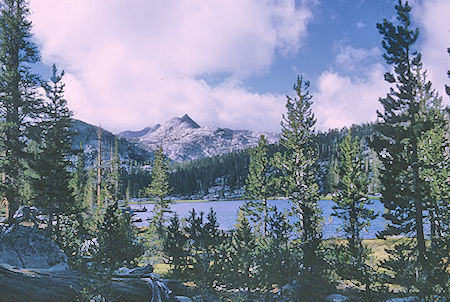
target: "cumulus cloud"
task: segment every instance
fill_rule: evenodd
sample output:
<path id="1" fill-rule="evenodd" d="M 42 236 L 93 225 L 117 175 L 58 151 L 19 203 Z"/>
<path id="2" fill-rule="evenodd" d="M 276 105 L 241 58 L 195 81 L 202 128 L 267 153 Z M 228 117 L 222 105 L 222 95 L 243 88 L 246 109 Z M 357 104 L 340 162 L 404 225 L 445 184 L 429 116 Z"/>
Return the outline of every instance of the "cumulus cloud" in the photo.
<path id="1" fill-rule="evenodd" d="M 275 131 L 279 129 L 279 122 L 284 102 L 282 97 L 270 94 L 259 94 L 247 90 L 241 82 L 248 77 L 267 72 L 276 56 L 297 53 L 307 32 L 307 25 L 313 16 L 307 7 L 296 5 L 294 0 L 280 1 L 239 0 L 231 1 L 171 1 L 161 0 L 157 1 L 135 0 L 131 1 L 109 0 L 31 0 L 31 18 L 44 62 L 50 64 L 54 62 L 66 71 L 66 94 L 70 107 L 75 113 L 75 117 L 103 126 L 114 131 L 144 127 L 187 113 L 202 124 Z M 217 75 L 224 80 L 212 86 L 202 79 L 209 75 Z"/>
<path id="2" fill-rule="evenodd" d="M 421 48 L 425 68 L 427 69 L 434 88 L 438 90 L 443 98 L 443 103 L 450 106 L 450 99 L 444 92 L 444 85 L 450 83 L 446 75 L 450 67 L 450 57 L 447 53 L 447 48 L 450 47 L 450 20 L 449 16 L 450 8 L 450 1 L 446 0 L 428 0 L 423 2 L 422 6 L 418 6 L 413 12 L 416 19 L 418 20 L 423 41 Z"/>
<path id="3" fill-rule="evenodd" d="M 385 71 L 382 65 L 378 64 L 373 64 L 366 69 L 363 75 L 357 78 L 343 75 L 333 71 L 326 71 L 319 76 L 317 93 L 315 98 L 314 111 L 318 120 L 318 129 L 323 130 L 342 127 L 376 120 L 376 110 L 381 110 L 381 106 L 378 101 L 379 97 L 385 95 L 388 90 L 388 86 L 383 79 L 383 75 Z"/>
<path id="4" fill-rule="evenodd" d="M 384 80 L 384 75 L 387 67 L 381 64 L 382 60 L 382 50 L 376 47 L 371 49 L 357 48 L 344 44 L 345 41 L 336 41 L 335 46 L 337 53 L 335 58 L 336 68 L 322 72 L 317 81 L 314 109 L 318 122 L 317 127 L 322 130 L 333 128 L 338 128 L 356 123 L 376 121 L 376 110 L 383 110 L 378 101 L 379 97 L 384 97 L 389 90 L 389 85 Z M 444 92 L 444 84 L 449 83 L 446 74 L 450 64 L 450 57 L 445 50 L 450 46 L 450 20 L 447 13 L 450 9 L 450 2 L 446 0 L 431 0 L 420 3 L 414 3 L 413 18 L 420 28 L 422 39 L 418 49 L 422 54 L 425 67 L 428 71 L 429 78 L 442 97 L 444 105 L 450 105 L 450 99 Z"/>
<path id="5" fill-rule="evenodd" d="M 377 47 L 369 49 L 361 48 L 355 48 L 351 46 L 347 45 L 342 45 L 342 43 L 338 43 L 339 52 L 336 57 L 336 61 L 339 66 L 344 70 L 353 72 L 359 69 L 360 70 L 367 66 L 366 64 L 374 59 L 379 59 L 382 54 L 381 50 Z"/>

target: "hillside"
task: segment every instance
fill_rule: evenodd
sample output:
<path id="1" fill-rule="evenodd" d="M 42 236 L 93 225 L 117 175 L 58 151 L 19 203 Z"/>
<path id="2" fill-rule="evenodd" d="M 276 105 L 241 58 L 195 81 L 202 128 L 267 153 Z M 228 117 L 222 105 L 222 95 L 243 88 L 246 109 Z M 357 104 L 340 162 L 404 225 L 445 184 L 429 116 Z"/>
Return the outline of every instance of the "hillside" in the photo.
<path id="1" fill-rule="evenodd" d="M 72 150 L 79 150 L 82 144 L 85 154 L 87 166 L 93 166 L 96 160 L 98 153 L 97 154 L 98 144 L 98 136 L 97 132 L 99 127 L 89 124 L 79 120 L 73 120 L 72 130 L 75 134 L 72 139 Z M 123 138 L 119 138 L 118 142 L 119 148 L 119 154 L 122 161 L 127 162 L 131 160 L 141 163 L 149 162 L 153 157 L 153 152 L 146 150 L 140 146 Z M 115 135 L 107 130 L 101 128 L 102 158 L 107 159 L 111 158 L 111 151 L 113 148 L 115 140 Z"/>

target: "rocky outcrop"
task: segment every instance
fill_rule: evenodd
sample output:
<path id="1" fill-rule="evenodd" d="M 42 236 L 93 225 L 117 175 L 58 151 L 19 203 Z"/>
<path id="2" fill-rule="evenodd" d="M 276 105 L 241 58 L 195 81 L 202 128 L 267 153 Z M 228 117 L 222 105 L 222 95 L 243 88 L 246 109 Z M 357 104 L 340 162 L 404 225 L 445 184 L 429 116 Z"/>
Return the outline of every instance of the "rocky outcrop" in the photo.
<path id="1" fill-rule="evenodd" d="M 0 234 L 0 263 L 7 264 L 16 268 L 43 269 L 50 269 L 50 268 L 62 270 L 68 269 L 67 261 L 67 257 L 51 239 L 44 235 L 43 230 L 36 228 L 27 227 L 19 225 L 13 225 Z"/>
<path id="2" fill-rule="evenodd" d="M 332 294 L 328 296 L 327 295 L 326 302 L 344 302 L 349 301 L 351 300 L 347 297 L 343 295 L 339 294 Z"/>
<path id="3" fill-rule="evenodd" d="M 123 269 L 106 280 L 104 275 L 81 273 L 69 269 L 66 256 L 53 241 L 46 236 L 43 230 L 33 227 L 27 227 L 17 224 L 0 231 L 0 301 L 73 301 L 86 300 L 86 289 L 96 289 L 98 285 L 107 283 L 107 289 L 108 300 L 119 301 L 143 301 L 162 302 L 175 301 L 170 296 L 171 292 L 157 276 L 153 275 L 151 266 L 131 270 Z"/>
<path id="4" fill-rule="evenodd" d="M 83 300 L 84 297 L 82 293 L 83 289 L 95 287 L 99 280 L 91 276 L 84 276 L 76 272 L 68 270 L 62 271 L 56 271 L 41 269 L 17 269 L 8 265 L 0 264 L 0 283 L 1 301 L 76 301 Z M 144 279 L 112 278 L 108 295 L 116 301 L 139 301 L 146 302 L 150 301 L 157 302 L 171 301 L 167 295 L 162 295 L 159 289 L 156 281 Z"/>

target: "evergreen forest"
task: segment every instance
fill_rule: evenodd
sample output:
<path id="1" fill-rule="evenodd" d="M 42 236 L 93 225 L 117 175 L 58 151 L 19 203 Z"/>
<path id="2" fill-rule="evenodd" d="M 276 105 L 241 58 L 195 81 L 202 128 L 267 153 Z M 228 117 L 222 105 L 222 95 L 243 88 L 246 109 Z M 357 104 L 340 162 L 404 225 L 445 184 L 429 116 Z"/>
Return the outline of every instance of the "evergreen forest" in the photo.
<path id="1" fill-rule="evenodd" d="M 1 0 L 0 5 L 0 169 L 1 232 L 17 224 L 32 225 L 57 244 L 67 257 L 70 270 L 98 278 L 66 301 L 127 301 L 126 297 L 115 297 L 113 287 L 119 269 L 151 266 L 160 276 L 183 283 L 185 300 L 172 299 L 166 301 L 388 301 L 392 298 L 405 298 L 398 301 L 446 301 L 450 300 L 449 167 L 449 109 L 442 106 L 442 99 L 429 79 L 416 44 L 421 31 L 410 23 L 411 5 L 401 0 L 395 3 L 396 18 L 380 20 L 376 26 L 382 39 L 383 56 L 390 69 L 383 77 L 391 89 L 378 98 L 382 109 L 377 112 L 377 122 L 321 132 L 316 131 L 317 120 L 312 108 L 316 99 L 304 74 L 293 80 L 293 88 L 286 97 L 278 144 L 270 145 L 262 134 L 256 147 L 218 156 L 186 162 L 171 162 L 160 146 L 153 154 L 150 162 L 144 162 L 145 154 L 136 154 L 125 159 L 120 156 L 119 137 L 110 137 L 105 145 L 100 127 L 96 133 L 97 149 L 87 157 L 82 144 L 74 147 L 73 116 L 65 96 L 65 73 L 53 64 L 49 79 L 34 72 L 33 65 L 40 61 L 39 50 L 33 39 L 28 2 L 24 0 Z M 175 199 L 202 199 L 208 195 L 219 200 L 238 197 L 245 200 L 232 230 L 222 230 L 213 208 L 204 213 L 191 210 L 188 217 L 180 217 L 169 210 Z M 324 217 L 318 201 L 328 195 L 333 201 L 333 216 L 342 220 L 343 237 L 323 238 Z M 379 198 L 385 209 L 383 216 L 387 223 L 376 239 L 364 240 L 361 234 L 378 215 L 372 210 L 373 196 Z M 136 227 L 135 212 L 130 205 L 136 199 L 153 201 L 154 207 L 145 227 Z M 15 213 L 24 207 L 39 212 L 38 220 L 19 222 Z M 283 211 L 267 202 L 275 197 L 289 199 L 290 209 Z M 0 284 L 0 300 L 5 289 Z M 339 295 L 344 300 L 329 300 Z"/>

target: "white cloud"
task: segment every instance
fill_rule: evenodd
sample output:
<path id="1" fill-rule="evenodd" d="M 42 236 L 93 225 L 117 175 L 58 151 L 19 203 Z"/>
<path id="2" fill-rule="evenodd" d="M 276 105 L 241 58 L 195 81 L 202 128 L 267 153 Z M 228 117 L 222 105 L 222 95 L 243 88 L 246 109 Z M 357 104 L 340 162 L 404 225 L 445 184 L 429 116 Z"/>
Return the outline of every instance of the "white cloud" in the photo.
<path id="1" fill-rule="evenodd" d="M 367 67 L 362 77 L 354 78 L 345 76 L 333 71 L 327 71 L 321 74 L 318 81 L 318 88 L 315 96 L 314 111 L 318 120 L 317 129 L 324 130 L 331 128 L 337 128 L 376 120 L 376 110 L 381 110 L 381 106 L 378 101 L 379 97 L 384 96 L 388 90 L 388 85 L 383 79 L 383 75 L 385 71 L 380 64 L 374 64 Z"/>
<path id="2" fill-rule="evenodd" d="M 336 57 L 336 61 L 338 65 L 342 68 L 347 71 L 354 71 L 364 69 L 370 61 L 375 58 L 380 59 L 382 54 L 381 51 L 377 46 L 371 49 L 357 48 L 348 45 L 344 46 L 342 43 L 338 43 L 339 52 Z"/>
<path id="3" fill-rule="evenodd" d="M 329 70 L 322 73 L 318 80 L 315 95 L 314 111 L 318 121 L 317 127 L 322 130 L 349 126 L 354 123 L 360 123 L 376 120 L 376 110 L 383 110 L 378 100 L 380 96 L 384 97 L 389 90 L 389 84 L 384 81 L 385 68 L 380 64 L 382 51 L 376 47 L 371 49 L 357 48 L 343 44 L 343 41 L 337 41 L 335 46 L 338 51 L 335 59 L 337 70 Z M 446 75 L 450 67 L 450 57 L 445 50 L 450 46 L 450 19 L 448 15 L 450 8 L 450 2 L 446 0 L 426 0 L 421 4 L 416 2 L 413 6 L 413 17 L 417 21 L 421 31 L 422 43 L 418 47 L 423 56 L 424 65 L 434 86 L 443 96 L 443 103 L 450 106 L 450 99 L 444 92 L 444 85 L 450 82 Z"/>
<path id="4" fill-rule="evenodd" d="M 450 98 L 444 93 L 444 85 L 450 82 L 447 76 L 447 72 L 450 68 L 450 57 L 447 53 L 447 48 L 450 47 L 450 20 L 449 16 L 450 8 L 450 1 L 446 0 L 428 0 L 423 2 L 422 6 L 418 6 L 413 12 L 415 17 L 419 22 L 423 42 L 421 46 L 421 51 L 425 68 L 427 69 L 434 88 L 438 90 L 443 98 L 444 104 L 450 105 Z"/>
<path id="5" fill-rule="evenodd" d="M 364 28 L 366 26 L 363 22 L 359 21 L 356 23 L 356 27 L 359 29 Z"/>
<path id="6" fill-rule="evenodd" d="M 75 117 L 103 126 L 114 131 L 143 127 L 163 121 L 175 115 L 189 114 L 201 124 L 211 124 L 239 128 L 277 130 L 284 103 L 277 95 L 251 93 L 240 84 L 246 77 L 267 72 L 277 54 L 283 55 L 297 52 L 306 33 L 306 27 L 312 16 L 311 11 L 303 6 L 296 6 L 294 0 L 278 1 L 241 0 L 229 1 L 162 1 L 135 0 L 131 1 L 111 0 L 31 0 L 31 7 L 35 36 L 39 42 L 44 62 L 50 64 L 54 62 L 67 72 L 66 85 L 69 107 L 75 111 Z M 218 75 L 224 78 L 233 79 L 215 86 L 210 85 L 200 78 L 210 75 Z"/>

